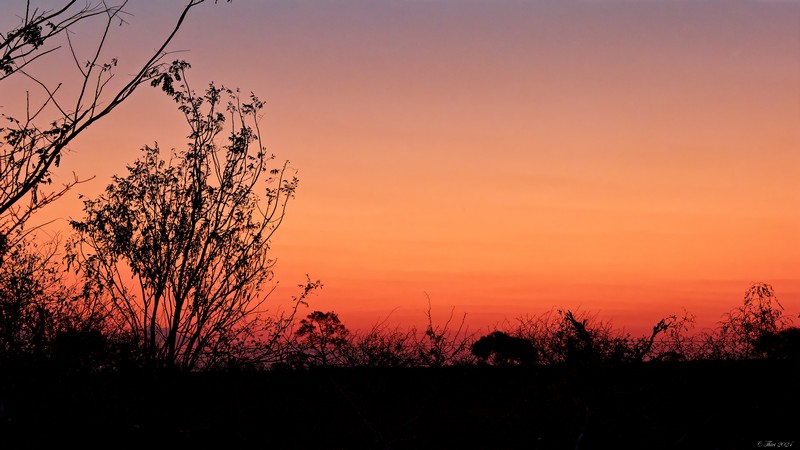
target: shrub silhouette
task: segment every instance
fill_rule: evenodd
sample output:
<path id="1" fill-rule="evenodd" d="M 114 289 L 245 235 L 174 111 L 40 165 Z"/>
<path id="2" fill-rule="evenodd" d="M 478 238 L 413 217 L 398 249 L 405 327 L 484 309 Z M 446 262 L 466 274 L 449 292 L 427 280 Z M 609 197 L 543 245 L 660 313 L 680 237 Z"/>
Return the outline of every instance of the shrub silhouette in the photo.
<path id="1" fill-rule="evenodd" d="M 412 330 L 402 330 L 398 328 L 390 329 L 378 324 L 366 333 L 358 333 L 351 336 L 348 348 L 348 364 L 355 367 L 407 367 L 417 365 L 416 355 L 414 343 L 414 335 Z"/>
<path id="2" fill-rule="evenodd" d="M 572 364 L 579 364 L 588 363 L 592 361 L 596 358 L 594 336 L 587 326 L 588 319 L 579 320 L 575 318 L 572 311 L 567 311 L 564 315 L 564 328 L 561 330 L 562 336 L 566 343 L 566 349 L 565 354 L 567 363 Z"/>
<path id="3" fill-rule="evenodd" d="M 52 357 L 62 371 L 91 371 L 102 367 L 107 358 L 106 352 L 108 346 L 107 339 L 100 330 L 91 329 L 89 330 L 69 330 L 59 331 L 53 340 L 52 347 Z"/>
<path id="4" fill-rule="evenodd" d="M 452 308 L 446 321 L 438 324 L 433 320 L 430 298 L 428 296 L 428 307 L 426 311 L 427 325 L 424 333 L 418 336 L 415 329 L 411 331 L 416 354 L 417 365 L 424 367 L 439 367 L 469 364 L 474 362 L 470 350 L 473 338 L 465 326 L 466 313 L 462 316 L 461 321 L 455 327 L 454 316 L 455 308 Z"/>
<path id="5" fill-rule="evenodd" d="M 527 339 L 511 336 L 501 331 L 496 331 L 488 335 L 482 337 L 472 345 L 471 352 L 475 356 L 484 362 L 489 362 L 495 365 L 506 365 L 510 364 L 525 365 L 530 365 L 538 363 L 538 352 L 531 342 Z"/>
<path id="6" fill-rule="evenodd" d="M 77 359 L 72 357 L 59 359 L 64 336 L 74 336 L 80 333 L 90 333 L 101 338 L 112 334 L 112 330 L 105 328 L 105 313 L 94 297 L 90 289 L 66 283 L 63 266 L 56 261 L 54 244 L 40 246 L 22 237 L 18 237 L 13 247 L 5 250 L 0 263 L 0 366 L 7 368 L 16 364 L 41 367 L 54 363 L 58 365 L 62 363 L 72 364 Z"/>
<path id="7" fill-rule="evenodd" d="M 683 316 L 671 315 L 663 318 L 654 325 L 651 333 L 637 337 L 614 327 L 611 323 L 598 320 L 596 316 L 583 312 L 576 312 L 554 308 L 537 316 L 525 316 L 518 319 L 518 325 L 510 331 L 510 334 L 525 338 L 532 343 L 537 350 L 538 364 L 615 364 L 636 363 L 653 360 L 674 360 L 685 359 L 687 354 L 692 355 L 691 339 L 685 334 L 693 327 L 694 317 L 685 310 Z"/>
<path id="8" fill-rule="evenodd" d="M 800 360 L 800 328 L 795 327 L 791 327 L 775 332 L 762 334 L 754 343 L 754 351 L 761 353 L 766 357 L 772 359 L 779 359 Z"/>

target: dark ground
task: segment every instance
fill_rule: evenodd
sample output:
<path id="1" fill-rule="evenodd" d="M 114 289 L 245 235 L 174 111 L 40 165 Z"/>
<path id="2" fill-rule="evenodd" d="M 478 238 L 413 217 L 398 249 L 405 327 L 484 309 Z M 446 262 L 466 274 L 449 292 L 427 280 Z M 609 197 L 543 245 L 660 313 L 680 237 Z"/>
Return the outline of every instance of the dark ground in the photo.
<path id="1" fill-rule="evenodd" d="M 112 374 L 81 376 L 1 375 L 0 449 L 45 448 L 116 448 L 413 449 L 475 448 L 480 449 L 656 449 L 669 448 L 736 449 L 774 448 L 794 442 L 794 448 L 800 448 L 800 365 L 780 361 L 647 363 L 635 366 L 592 368 L 543 367 L 459 367 L 439 369 L 350 369 L 254 373 L 142 374 Z"/>

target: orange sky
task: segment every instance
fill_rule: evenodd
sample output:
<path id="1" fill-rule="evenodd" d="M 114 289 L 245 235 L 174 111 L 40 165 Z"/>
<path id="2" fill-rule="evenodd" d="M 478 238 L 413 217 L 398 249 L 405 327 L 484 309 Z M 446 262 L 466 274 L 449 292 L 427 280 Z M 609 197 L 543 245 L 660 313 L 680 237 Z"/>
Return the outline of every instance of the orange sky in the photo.
<path id="1" fill-rule="evenodd" d="M 421 324 L 429 295 L 437 318 L 456 308 L 474 329 L 559 307 L 586 309 L 631 331 L 644 330 L 662 316 L 686 309 L 698 315 L 698 326 L 712 326 L 722 313 L 738 305 L 751 282 L 770 282 L 789 313 L 798 315 L 800 304 L 800 1 L 513 1 L 509 0 L 275 1 L 237 0 L 230 4 L 204 5 L 191 13 L 173 48 L 194 65 L 190 79 L 198 89 L 211 80 L 258 93 L 267 103 L 263 126 L 267 147 L 299 171 L 300 188 L 274 244 L 281 295 L 288 296 L 307 273 L 325 283 L 310 308 L 337 311 L 350 328 L 360 328 L 386 317 L 399 324 Z M 95 177 L 40 218 L 80 216 L 78 193 L 93 196 L 147 144 L 178 145 L 186 133 L 172 102 L 153 90 L 144 89 L 75 144 L 61 170 Z M 115 31 L 109 49 L 121 58 L 121 79 L 166 32 L 178 9 L 154 2 L 132 1 L 130 24 Z M 3 105 L 16 104 L 20 90 L 2 90 Z M 49 228 L 51 233 L 66 229 L 63 219 Z"/>

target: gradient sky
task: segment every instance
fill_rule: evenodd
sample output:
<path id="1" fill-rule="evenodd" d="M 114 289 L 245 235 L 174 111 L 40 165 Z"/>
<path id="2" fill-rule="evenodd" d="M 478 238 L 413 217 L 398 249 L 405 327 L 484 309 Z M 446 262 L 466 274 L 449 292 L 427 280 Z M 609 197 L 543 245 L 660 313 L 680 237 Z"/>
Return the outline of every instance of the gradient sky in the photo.
<path id="1" fill-rule="evenodd" d="M 172 48 L 194 65 L 189 79 L 198 90 L 211 81 L 254 92 L 267 101 L 263 126 L 266 147 L 296 168 L 302 185 L 274 242 L 279 296 L 291 295 L 307 273 L 325 284 L 310 308 L 337 311 L 350 328 L 361 328 L 389 316 L 390 323 L 422 324 L 429 294 L 435 318 L 445 318 L 452 307 L 475 329 L 560 307 L 596 312 L 598 317 L 637 333 L 684 307 L 697 316 L 698 327 L 713 326 L 721 314 L 738 305 L 751 282 L 770 282 L 790 315 L 800 310 L 800 1 L 534 1 L 512 0 L 277 1 L 235 0 L 230 4 L 205 4 L 193 11 Z M 180 145 L 186 132 L 173 102 L 147 87 L 76 142 L 61 171 L 95 177 L 39 219 L 80 217 L 79 193 L 93 197 L 147 144 Z M 108 55 L 120 57 L 120 78 L 163 38 L 182 3 L 131 1 L 129 24 L 114 31 Z M 65 219 L 51 225 L 51 234 L 67 228 Z"/>

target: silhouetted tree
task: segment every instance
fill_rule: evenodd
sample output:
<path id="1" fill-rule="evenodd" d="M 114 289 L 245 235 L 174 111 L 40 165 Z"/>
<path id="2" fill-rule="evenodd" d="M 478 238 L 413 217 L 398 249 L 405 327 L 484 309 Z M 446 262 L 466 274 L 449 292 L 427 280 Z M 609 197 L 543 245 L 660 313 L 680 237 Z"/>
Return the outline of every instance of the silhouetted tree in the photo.
<path id="1" fill-rule="evenodd" d="M 119 59 L 103 55 L 113 25 L 124 24 L 126 0 L 114 6 L 106 1 L 84 2 L 72 0 L 52 9 L 39 9 L 26 2 L 25 10 L 16 15 L 20 21 L 16 27 L 0 35 L 0 83 L 12 76 L 25 77 L 34 88 L 42 92 L 41 100 L 32 100 L 28 90 L 25 99 L 25 110 L 16 115 L 2 114 L 4 126 L 0 128 L 0 264 L 6 251 L 26 236 L 21 231 L 32 214 L 60 197 L 79 181 L 77 177 L 59 188 L 51 188 L 51 169 L 59 165 L 65 150 L 79 135 L 130 97 L 140 84 L 159 80 L 168 66 L 163 63 L 168 45 L 184 22 L 188 11 L 205 0 L 187 0 L 174 27 L 127 81 L 111 92 L 107 92 Z M 63 79 L 55 86 L 35 72 L 35 62 L 61 52 L 74 61 L 78 80 Z M 95 21 L 99 23 L 98 34 L 88 54 L 84 55 L 72 41 L 75 27 Z"/>
<path id="2" fill-rule="evenodd" d="M 270 290 L 263 290 L 272 279 L 274 261 L 270 256 L 270 240 L 284 218 L 287 202 L 294 194 L 298 180 L 289 175 L 287 163 L 271 167 L 273 159 L 261 144 L 258 120 L 263 104 L 254 94 L 244 103 L 237 91 L 211 85 L 202 96 L 194 94 L 185 79 L 186 63 L 177 63 L 159 79 L 186 118 L 190 130 L 187 149 L 163 158 L 158 145 L 143 147 L 143 156 L 129 167 L 127 177 L 116 176 L 100 198 L 84 201 L 85 219 L 70 222 L 78 235 L 71 244 L 70 261 L 76 263 L 86 278 L 94 282 L 108 298 L 115 321 L 137 341 L 148 364 L 189 370 L 208 363 L 208 356 L 226 355 L 242 335 L 261 329 L 282 331 L 297 309 L 291 310 L 288 315 L 269 318 L 260 315 Z M 224 144 L 219 141 L 226 123 L 230 130 Z M 132 275 L 135 286 L 124 281 Z M 259 347 L 258 340 L 249 344 Z M 312 290 L 319 283 L 310 283 Z"/>
<path id="3" fill-rule="evenodd" d="M 501 331 L 496 331 L 478 339 L 472 346 L 471 349 L 472 354 L 482 361 L 497 365 L 506 365 L 510 364 L 521 365 L 532 365 L 537 363 L 538 357 L 537 350 L 529 340 L 523 338 L 511 336 Z"/>
<path id="4" fill-rule="evenodd" d="M 346 359 L 349 331 L 341 322 L 336 312 L 328 312 L 314 311 L 301 321 L 299 327 L 295 333 L 297 352 L 292 363 L 298 367 L 317 367 L 340 366 L 346 364 Z"/>

